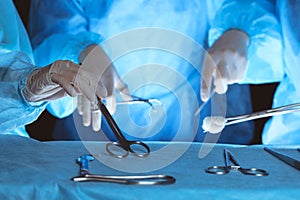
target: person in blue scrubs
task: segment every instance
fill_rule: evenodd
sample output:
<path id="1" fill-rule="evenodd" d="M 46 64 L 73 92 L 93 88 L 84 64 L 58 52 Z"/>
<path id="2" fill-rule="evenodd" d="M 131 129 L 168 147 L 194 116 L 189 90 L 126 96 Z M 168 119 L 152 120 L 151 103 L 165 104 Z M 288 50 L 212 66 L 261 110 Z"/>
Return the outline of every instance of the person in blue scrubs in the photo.
<path id="1" fill-rule="evenodd" d="M 285 74 L 278 86 L 274 95 L 273 103 L 273 107 L 277 107 L 300 102 L 300 81 L 299 77 L 300 61 L 300 29 L 299 25 L 300 15 L 300 2 L 291 0 L 277 0 L 276 4 L 278 20 L 280 21 L 283 41 L 283 57 Z M 265 125 L 263 132 L 262 142 L 265 144 L 300 144 L 300 127 L 299 122 L 300 116 L 300 112 L 293 113 L 272 117 Z"/>
<path id="2" fill-rule="evenodd" d="M 52 100 L 59 99 L 67 95 L 75 96 L 79 93 L 86 95 L 91 91 L 91 87 L 85 87 L 84 92 L 81 92 L 83 88 L 82 85 L 86 84 L 85 78 L 77 73 L 81 68 L 76 64 L 67 60 L 56 61 L 44 67 L 34 66 L 31 45 L 28 36 L 14 5 L 11 0 L 4 0 L 0 2 L 0 66 L 0 78 L 1 92 L 0 96 L 1 102 L 0 111 L 0 130 L 1 134 L 10 134 L 28 137 L 29 136 L 24 126 L 35 121 L 41 113 Z M 105 97 L 106 91 L 102 84 L 98 86 L 104 90 L 99 89 L 96 93 L 99 97 Z M 93 95 L 96 94 L 93 90 Z"/>
<path id="3" fill-rule="evenodd" d="M 27 76 L 33 71 L 32 58 L 32 52 L 29 40 L 28 40 L 26 32 L 24 28 L 12 1 L 1 1 L 0 4 L 1 13 L 0 24 L 0 58 L 1 90 L 0 97 L 1 101 L 0 118 L 0 129 L 1 133 L 12 134 L 24 136 L 28 136 L 24 126 L 26 124 L 32 122 L 43 109 L 43 105 L 34 107 L 29 104 L 23 97 L 21 91 L 25 87 Z"/>
<path id="4" fill-rule="evenodd" d="M 83 49 L 89 44 L 95 44 L 100 46 L 112 60 L 117 71 L 128 87 L 130 94 L 146 99 L 154 98 L 160 100 L 162 107 L 153 110 L 148 104 L 118 105 L 114 114 L 115 119 L 127 138 L 131 139 L 156 140 L 174 140 L 203 141 L 206 135 L 201 128 L 203 118 L 211 114 L 211 107 L 226 111 L 227 117 L 251 112 L 251 102 L 248 84 L 231 84 L 226 91 L 226 102 L 222 101 L 217 104 L 208 103 L 200 113 L 200 119 L 195 117 L 194 113 L 202 102 L 200 98 L 200 83 L 204 51 L 200 51 L 193 44 L 197 44 L 208 50 L 207 38 L 210 28 L 224 19 L 213 17 L 221 3 L 217 1 L 186 1 L 183 5 L 182 1 L 140 1 L 136 2 L 123 0 L 119 1 L 62 1 L 58 2 L 40 1 L 31 1 L 30 34 L 34 50 L 34 55 L 38 64 L 45 65 L 57 59 L 68 59 L 78 63 L 78 58 Z M 76 120 L 77 116 L 76 112 L 64 121 L 58 120 L 54 135 L 55 139 L 81 139 L 85 136 L 95 134 L 81 126 L 82 122 Z M 220 135 L 218 142 L 229 143 L 250 144 L 253 136 L 253 122 L 248 122 L 226 127 Z M 258 40 L 255 47 L 250 41 L 250 53 L 251 60 L 249 70 L 258 63 L 273 59 L 261 57 L 252 50 L 258 46 L 259 42 L 264 42 Z M 130 49 L 138 42 L 145 44 L 157 45 L 161 49 L 149 48 L 140 48 Z M 256 74 L 242 79 L 237 83 L 249 83 L 253 79 L 259 82 L 260 76 Z M 109 139 L 113 138 L 112 133 L 102 119 L 102 130 Z M 65 102 L 66 108 L 71 103 Z M 274 43 L 278 42 L 275 35 Z M 62 113 L 65 108 L 61 105 Z M 116 97 L 117 101 L 123 99 Z M 251 73 L 246 70 L 246 75 Z M 270 71 L 274 70 L 269 66 Z"/>
<path id="5" fill-rule="evenodd" d="M 261 40 L 269 50 L 262 50 L 259 48 L 252 49 L 261 57 L 268 58 L 268 62 L 258 62 L 250 58 L 248 62 L 256 62 L 256 69 L 250 73 L 255 73 L 263 79 L 262 83 L 279 82 L 274 95 L 272 108 L 300 102 L 300 87 L 298 66 L 300 65 L 299 52 L 300 30 L 298 24 L 300 17 L 300 4 L 298 1 L 286 0 L 252 1 L 249 0 L 245 1 L 225 1 L 220 10 L 218 14 L 221 18 L 227 10 L 232 10 L 236 9 L 237 11 L 228 16 L 228 20 L 219 23 L 215 28 L 215 39 L 222 32 L 217 30 L 225 30 L 231 27 L 238 28 L 248 34 L 252 42 Z M 300 113 L 297 112 L 289 114 L 275 116 L 267 121 L 262 132 L 262 140 L 263 144 L 299 144 L 300 140 L 300 134 L 299 136 L 300 127 L 298 122 L 300 118 Z M 258 35 L 252 34 L 260 29 L 263 35 Z M 281 44 L 269 39 L 275 36 Z M 264 9 L 257 7 L 258 3 L 264 5 Z M 273 32 L 268 31 L 273 26 Z M 274 70 L 270 71 L 271 67 Z"/>

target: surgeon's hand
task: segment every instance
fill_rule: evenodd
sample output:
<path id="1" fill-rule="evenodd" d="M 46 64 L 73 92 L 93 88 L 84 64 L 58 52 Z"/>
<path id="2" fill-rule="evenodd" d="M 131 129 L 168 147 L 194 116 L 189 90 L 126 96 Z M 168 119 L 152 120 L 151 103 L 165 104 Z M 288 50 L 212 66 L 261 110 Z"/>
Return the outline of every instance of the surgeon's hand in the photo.
<path id="1" fill-rule="evenodd" d="M 101 81 L 100 82 L 92 81 L 99 79 L 88 71 L 84 71 L 80 66 L 70 61 L 60 60 L 53 63 L 43 68 L 33 71 L 29 76 L 27 80 L 26 86 L 22 92 L 27 101 L 30 102 L 46 101 L 58 99 L 67 95 L 74 96 L 72 97 L 82 94 L 87 98 L 92 101 L 95 95 L 101 98 L 107 97 L 107 93 L 106 89 Z"/>
<path id="2" fill-rule="evenodd" d="M 249 43 L 249 39 L 248 35 L 244 32 L 236 29 L 232 29 L 225 32 L 212 46 L 208 51 L 205 57 L 204 64 L 202 72 L 201 81 L 201 87 L 200 91 L 202 101 L 206 101 L 209 99 L 211 91 L 213 90 L 219 94 L 223 94 L 227 92 L 228 84 L 238 83 L 242 79 L 244 75 L 246 70 L 247 58 L 247 50 Z"/>
<path id="3" fill-rule="evenodd" d="M 110 59 L 104 51 L 99 45 L 90 45 L 80 53 L 79 60 L 82 66 L 81 67 L 87 71 L 89 71 L 99 78 L 107 92 L 105 99 L 107 108 L 112 115 L 116 110 L 116 99 L 115 94 L 116 90 L 120 93 L 121 97 L 125 100 L 130 100 L 131 96 L 129 95 L 129 91 L 126 84 L 122 81 L 115 69 L 115 68 Z M 92 101 L 84 96 L 79 95 L 77 99 L 78 99 L 78 110 L 79 114 L 83 116 L 83 122 L 84 126 L 89 126 L 92 122 L 92 127 L 94 131 L 100 130 L 101 126 L 101 113 L 97 105 L 97 102 L 95 96 Z"/>

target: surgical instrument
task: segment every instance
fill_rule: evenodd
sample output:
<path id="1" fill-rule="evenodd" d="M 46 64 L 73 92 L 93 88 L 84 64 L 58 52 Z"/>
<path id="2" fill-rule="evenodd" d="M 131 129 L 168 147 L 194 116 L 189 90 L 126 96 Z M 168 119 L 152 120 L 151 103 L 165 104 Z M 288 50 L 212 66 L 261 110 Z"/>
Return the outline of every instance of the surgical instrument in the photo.
<path id="1" fill-rule="evenodd" d="M 224 125 L 230 125 L 238 123 L 256 119 L 278 115 L 286 114 L 288 113 L 300 111 L 300 103 L 294 103 L 296 104 L 292 104 L 275 108 L 252 113 L 251 114 L 241 115 L 239 116 L 226 118 L 226 124 Z"/>
<path id="2" fill-rule="evenodd" d="M 283 154 L 275 151 L 267 147 L 265 147 L 264 150 L 266 151 L 277 158 L 289 165 L 298 170 L 300 170 L 300 161 Z M 298 150 L 299 152 L 299 149 Z"/>
<path id="3" fill-rule="evenodd" d="M 225 166 L 212 166 L 205 169 L 205 172 L 212 174 L 223 174 L 221 175 L 227 174 L 231 171 L 229 170 L 238 170 L 245 175 L 262 176 L 268 176 L 268 172 L 266 170 L 255 168 L 244 168 L 239 164 L 237 160 L 234 156 L 229 150 L 225 149 L 224 150 L 224 154 Z M 231 162 L 235 165 L 231 165 L 230 163 Z"/>
<path id="4" fill-rule="evenodd" d="M 106 149 L 110 155 L 111 155 L 117 158 L 123 158 L 128 156 L 129 152 L 138 157 L 145 157 L 149 155 L 150 153 L 150 149 L 148 145 L 140 141 L 130 141 L 125 138 L 120 129 L 111 115 L 99 97 L 97 97 L 98 100 L 98 104 L 99 108 L 107 122 L 112 130 L 118 141 L 116 142 L 111 142 L 106 145 Z M 118 147 L 118 153 L 117 150 L 113 150 L 112 147 Z M 120 152 L 119 152 L 122 148 L 123 150 L 124 151 Z"/>
<path id="5" fill-rule="evenodd" d="M 155 109 L 155 106 L 159 105 L 160 106 L 162 105 L 161 101 L 155 98 L 146 99 L 142 98 L 132 95 L 129 95 L 133 98 L 131 100 L 121 101 L 117 101 L 117 105 L 130 104 L 145 103 L 149 105 L 152 109 Z"/>
<path id="6" fill-rule="evenodd" d="M 94 157 L 91 155 L 85 155 L 78 157 L 76 161 L 80 166 L 80 175 L 72 178 L 73 181 L 78 182 L 90 181 L 103 182 L 117 183 L 121 184 L 138 185 L 166 185 L 175 183 L 176 179 L 171 176 L 158 174 L 159 175 L 111 175 L 113 176 L 105 175 L 98 175 L 90 174 L 89 171 L 89 162 L 94 160 Z"/>
<path id="7" fill-rule="evenodd" d="M 272 116 L 285 114 L 293 112 L 300 111 L 300 103 L 295 103 L 297 104 L 292 104 L 272 109 L 265 110 L 249 114 L 231 117 L 226 118 L 222 116 L 215 116 L 205 117 L 203 121 L 203 126 L 202 126 L 205 132 L 215 133 L 219 133 L 223 130 L 225 126 L 239 123 L 247 121 L 266 117 L 270 117 Z"/>

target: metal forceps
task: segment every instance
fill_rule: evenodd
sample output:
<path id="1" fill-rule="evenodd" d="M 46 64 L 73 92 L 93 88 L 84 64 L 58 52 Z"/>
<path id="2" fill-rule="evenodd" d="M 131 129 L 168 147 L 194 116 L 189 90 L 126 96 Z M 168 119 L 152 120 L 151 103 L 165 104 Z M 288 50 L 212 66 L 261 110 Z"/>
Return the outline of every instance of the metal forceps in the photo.
<path id="1" fill-rule="evenodd" d="M 225 149 L 224 150 L 225 166 L 212 166 L 205 169 L 205 172 L 212 174 L 220 174 L 222 175 L 227 174 L 231 171 L 229 170 L 238 170 L 245 175 L 262 176 L 268 176 L 268 172 L 266 170 L 255 168 L 244 168 L 239 164 L 237 160 L 234 156 L 229 150 Z M 230 162 L 231 161 L 234 165 L 231 165 Z"/>
<path id="2" fill-rule="evenodd" d="M 90 174 L 89 171 L 89 162 L 94 160 L 94 157 L 91 155 L 82 155 L 81 157 L 77 158 L 76 162 L 80 165 L 80 175 L 72 178 L 73 181 L 78 182 L 92 181 L 99 182 L 106 182 L 123 184 L 134 185 L 166 185 L 175 183 L 176 179 L 171 176 L 161 174 L 149 175 L 100 175 Z"/>
<path id="3" fill-rule="evenodd" d="M 150 153 L 150 149 L 148 145 L 140 141 L 130 141 L 125 138 L 120 129 L 111 115 L 99 97 L 97 97 L 98 103 L 99 108 L 106 120 L 112 130 L 118 141 L 109 143 L 106 145 L 106 149 L 109 154 L 117 158 L 124 158 L 128 156 L 129 152 L 138 157 L 147 157 Z M 113 147 L 118 147 L 117 150 L 113 150 Z"/>
<path id="4" fill-rule="evenodd" d="M 156 109 L 155 108 L 156 105 L 160 106 L 162 105 L 161 101 L 158 101 L 160 100 L 154 98 L 146 99 L 136 96 L 132 95 L 130 95 L 132 98 L 132 100 L 124 101 L 119 101 L 118 100 L 117 105 L 130 104 L 145 103 L 149 105 L 152 109 Z"/>
<path id="5" fill-rule="evenodd" d="M 225 125 L 230 125 L 238 123 L 256 119 L 267 117 L 271 117 L 272 116 L 285 114 L 293 112 L 300 111 L 300 103 L 294 103 L 296 104 L 285 105 L 287 106 L 282 106 L 277 108 L 256 112 L 249 114 L 232 117 L 226 118 L 226 122 Z"/>

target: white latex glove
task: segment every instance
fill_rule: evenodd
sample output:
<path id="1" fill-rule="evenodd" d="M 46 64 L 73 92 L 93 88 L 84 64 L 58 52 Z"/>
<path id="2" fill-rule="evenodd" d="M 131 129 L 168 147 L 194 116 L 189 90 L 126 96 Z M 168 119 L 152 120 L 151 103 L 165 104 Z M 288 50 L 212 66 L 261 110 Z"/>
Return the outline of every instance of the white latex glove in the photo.
<path id="1" fill-rule="evenodd" d="M 227 92 L 228 84 L 238 83 L 242 79 L 244 75 L 246 70 L 247 60 L 247 50 L 249 43 L 249 38 L 247 34 L 239 30 L 233 29 L 224 33 L 212 46 L 208 51 L 208 54 L 206 54 L 204 62 L 201 79 L 201 89 L 200 93 L 202 101 L 208 101 L 211 91 L 213 90 L 219 94 L 223 94 Z"/>
<path id="2" fill-rule="evenodd" d="M 61 60 L 53 63 L 43 68 L 33 71 L 29 76 L 27 80 L 26 86 L 22 92 L 27 101 L 32 102 L 45 101 L 58 99 L 67 95 L 68 94 L 73 97 L 81 93 L 85 95 L 88 99 L 92 100 L 95 94 L 101 98 L 105 97 L 107 95 L 107 91 L 101 82 L 97 82 L 96 85 L 92 85 L 90 80 L 95 79 L 90 73 L 83 70 L 81 70 L 80 66 L 70 61 Z"/>
<path id="3" fill-rule="evenodd" d="M 110 59 L 101 47 L 97 45 L 89 45 L 86 49 L 82 51 L 79 57 L 79 61 L 82 65 L 81 67 L 87 71 L 89 71 L 98 77 L 105 88 L 107 92 L 107 96 L 105 98 L 107 107 L 112 115 L 116 110 L 116 103 L 115 90 L 119 91 L 121 97 L 125 100 L 130 100 L 131 96 L 129 95 L 129 91 L 125 83 L 121 79 L 115 69 Z M 78 110 L 79 114 L 83 116 L 83 122 L 84 126 L 89 126 L 92 122 L 92 127 L 94 131 L 100 130 L 101 126 L 101 113 L 97 105 L 96 97 L 92 102 L 91 100 L 81 96 L 78 96 Z"/>

